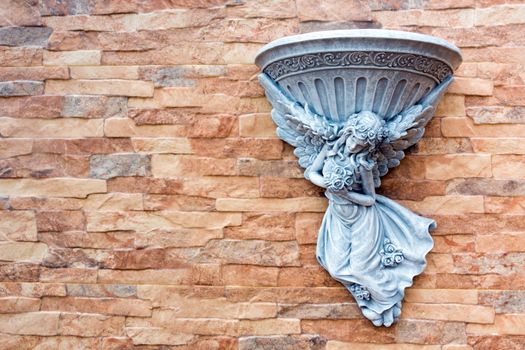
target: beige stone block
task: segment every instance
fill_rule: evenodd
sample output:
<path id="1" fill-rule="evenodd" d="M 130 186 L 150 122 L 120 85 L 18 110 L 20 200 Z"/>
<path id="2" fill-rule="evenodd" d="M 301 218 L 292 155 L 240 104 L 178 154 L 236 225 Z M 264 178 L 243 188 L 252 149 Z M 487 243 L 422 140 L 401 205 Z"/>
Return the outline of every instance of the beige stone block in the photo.
<path id="1" fill-rule="evenodd" d="M 153 176 L 165 178 L 180 176 L 195 176 L 218 175 L 236 175 L 236 159 L 232 158 L 217 158 L 203 157 L 184 155 L 153 155 L 151 163 L 152 171 Z"/>
<path id="2" fill-rule="evenodd" d="M 29 313 L 13 314 L 6 314 L 0 315 L 0 332 L 8 334 L 33 335 L 48 336 L 58 335 L 59 312 L 30 312 Z"/>
<path id="3" fill-rule="evenodd" d="M 117 298 L 95 298 L 69 297 L 44 297 L 42 300 L 41 310 L 53 310 L 69 312 L 84 313 L 94 313 L 123 316 L 130 316 L 151 317 L 151 303 L 147 301 L 135 299 Z"/>
<path id="4" fill-rule="evenodd" d="M 410 288 L 405 291 L 405 301 L 409 303 L 429 303 L 436 304 L 447 303 L 468 304 L 472 304 L 474 305 L 478 303 L 478 290 L 458 289 L 424 289 Z"/>
<path id="5" fill-rule="evenodd" d="M 307 212 L 322 212 L 326 210 L 327 204 L 327 200 L 324 198 L 302 198 L 280 199 L 269 199 L 269 198 L 253 199 L 218 198 L 216 204 L 216 209 L 219 211 L 276 211 Z"/>
<path id="6" fill-rule="evenodd" d="M 42 243 L 24 242 L 0 242 L 0 260 L 6 261 L 27 262 L 41 262 L 46 255 L 48 251 L 47 245 Z"/>
<path id="7" fill-rule="evenodd" d="M 242 137 L 277 137 L 276 132 L 276 125 L 272 120 L 270 115 L 266 113 L 258 113 L 254 114 L 241 115 L 239 118 L 239 135 Z"/>
<path id="8" fill-rule="evenodd" d="M 400 202 L 412 210 L 424 215 L 446 215 L 474 213 L 484 213 L 484 203 L 483 196 L 459 196 L 451 195 L 449 196 L 429 196 L 421 201 L 409 201 L 405 200 Z"/>
<path id="9" fill-rule="evenodd" d="M 514 197 L 485 197 L 485 211 L 488 213 L 514 214 L 518 214 L 521 215 L 525 214 L 525 197 L 519 196 Z"/>
<path id="10" fill-rule="evenodd" d="M 179 154 L 192 154 L 191 144 L 187 138 L 133 138 L 131 141 L 135 152 L 157 153 L 162 154 L 162 153 Z"/>
<path id="11" fill-rule="evenodd" d="M 67 65 L 71 66 L 80 65 L 100 65 L 101 61 L 101 51 L 95 50 L 80 50 L 78 51 L 44 51 L 43 56 L 43 64 L 47 66 L 56 66 Z"/>
<path id="12" fill-rule="evenodd" d="M 514 24 L 520 24 L 525 23 L 525 5 L 521 4 L 517 4 L 513 5 L 493 6 L 492 7 L 480 8 L 476 9 L 475 16 L 475 26 L 496 26 Z"/>
<path id="13" fill-rule="evenodd" d="M 300 320 L 296 319 L 274 318 L 276 319 L 254 320 L 241 320 L 238 325 L 238 335 L 265 335 L 288 334 L 300 334 L 301 332 Z"/>
<path id="14" fill-rule="evenodd" d="M 435 116 L 444 117 L 466 117 L 465 110 L 465 97 L 461 95 L 456 95 L 446 94 L 440 102 L 435 113 Z"/>
<path id="15" fill-rule="evenodd" d="M 174 229 L 182 227 L 193 228 L 191 227 L 212 229 L 229 226 L 237 226 L 242 224 L 242 217 L 240 213 L 193 212 L 166 211 L 160 212 L 86 212 L 87 224 L 87 230 L 95 232 L 117 230 L 134 230 L 141 231 Z"/>
<path id="16" fill-rule="evenodd" d="M 236 319 L 265 319 L 277 317 L 277 307 L 276 303 L 240 302 L 232 302 L 228 301 L 224 298 L 211 299 L 182 297 L 176 294 L 167 297 L 153 304 L 167 309 L 161 309 L 155 312 L 157 313 L 156 317 L 165 318 L 169 317 L 180 318 L 213 318 Z"/>
<path id="17" fill-rule="evenodd" d="M 60 315 L 59 328 L 60 335 L 66 335 L 86 337 L 121 336 L 125 321 L 125 318 L 120 316 L 111 316 L 95 314 L 79 313 L 63 313 Z"/>
<path id="18" fill-rule="evenodd" d="M 403 307 L 402 318 L 409 318 L 452 321 L 475 323 L 494 323 L 495 312 L 492 307 L 477 305 L 445 304 L 441 304 L 405 303 Z"/>
<path id="19" fill-rule="evenodd" d="M 500 154 L 518 154 L 522 155 L 525 154 L 525 142 L 523 142 L 523 138 L 515 137 L 517 138 L 508 138 L 498 137 L 496 138 L 471 138 L 470 142 L 475 152 L 485 153 Z M 521 127 L 515 125 L 519 128 Z"/>
<path id="20" fill-rule="evenodd" d="M 34 211 L 0 211 L 0 240 L 27 241 L 37 241 L 37 231 Z"/>
<path id="21" fill-rule="evenodd" d="M 109 79 L 99 80 L 79 80 L 46 80 L 45 93 L 48 94 L 85 94 L 98 95 L 121 96 L 131 96 L 148 97 L 153 96 L 154 86 L 152 82 L 139 81 L 135 80 Z"/>
<path id="22" fill-rule="evenodd" d="M 456 77 L 451 85 L 446 92 L 453 94 L 467 95 L 486 96 L 490 96 L 493 94 L 494 86 L 493 81 L 488 79 L 472 78 Z"/>
<path id="23" fill-rule="evenodd" d="M 134 345 L 184 345 L 189 343 L 193 340 L 195 336 L 190 334 L 179 334 L 175 333 L 171 330 L 158 327 L 126 327 L 125 330 L 126 335 L 132 339 Z"/>
<path id="24" fill-rule="evenodd" d="M 0 134 L 4 137 L 50 138 L 74 138 L 97 137 L 103 136 L 103 119 L 60 118 L 48 120 L 42 119 L 21 119 L 4 117 L 0 117 Z"/>
<path id="25" fill-rule="evenodd" d="M 19 313 L 35 311 L 39 311 L 40 305 L 40 298 L 32 298 L 20 297 L 0 297 L 0 314 L 9 313 Z"/>
<path id="26" fill-rule="evenodd" d="M 458 10 L 454 9 L 450 9 L 437 11 L 422 10 L 381 11 L 373 12 L 373 18 L 384 26 L 382 27 L 396 29 L 404 26 L 449 27 L 459 27 L 463 28 L 472 26 L 474 22 L 474 18 L 475 14 L 473 9 L 462 9 Z"/>
<path id="27" fill-rule="evenodd" d="M 102 194 L 91 194 L 85 201 L 83 207 L 84 210 L 93 211 L 115 211 L 138 210 L 143 210 L 143 199 L 142 194 L 136 193 L 107 193 Z"/>
<path id="28" fill-rule="evenodd" d="M 423 345 L 403 343 L 391 344 L 374 344 L 366 343 L 344 342 L 329 340 L 326 345 L 326 350 L 350 350 L 348 349 L 357 350 L 441 350 L 441 345 Z"/>
<path id="29" fill-rule="evenodd" d="M 141 270 L 131 270 L 127 271 L 123 270 L 98 270 L 98 274 L 97 283 L 111 283 L 134 284 L 174 285 L 187 285 L 193 283 L 193 272 L 191 268 L 181 268 L 177 269 L 165 269 L 155 270 L 151 269 Z"/>
<path id="30" fill-rule="evenodd" d="M 500 253 L 523 252 L 525 251 L 525 234 L 517 233 L 508 234 L 486 235 L 480 235 L 476 236 L 475 245 L 475 249 L 477 252 L 484 253 L 496 254 Z"/>
<path id="31" fill-rule="evenodd" d="M 33 144 L 33 140 L 29 139 L 2 139 L 0 142 L 0 158 L 8 158 L 21 155 L 30 154 L 32 151 Z"/>
<path id="32" fill-rule="evenodd" d="M 525 156 L 521 155 L 492 155 L 492 171 L 494 179 L 525 179 Z"/>
<path id="33" fill-rule="evenodd" d="M 95 193 L 105 193 L 107 189 L 105 180 L 84 179 L 66 178 L 51 178 L 49 179 L 0 179 L 0 195 L 11 196 L 39 196 L 85 198 L 88 194 Z"/>
<path id="34" fill-rule="evenodd" d="M 135 80 L 139 80 L 138 66 L 74 66 L 69 68 L 71 79 L 114 79 Z"/>
<path id="35" fill-rule="evenodd" d="M 126 118 L 109 118 L 105 120 L 104 129 L 105 136 L 110 137 L 128 137 L 151 138 L 168 138 L 174 135 L 180 134 L 180 125 L 147 125 L 137 126 L 132 119 Z M 157 143 L 162 141 L 156 141 Z"/>
<path id="36" fill-rule="evenodd" d="M 506 335 L 525 335 L 525 314 L 507 314 L 503 315 L 496 315 L 493 325 L 467 324 L 467 333 L 471 334 L 490 335 L 497 335 L 501 336 Z"/>
<path id="37" fill-rule="evenodd" d="M 481 177 L 490 177 L 492 173 L 491 170 L 491 156 L 482 154 L 456 154 L 454 155 L 438 155 L 425 157 L 425 178 L 432 180 L 446 180 L 456 178 Z"/>

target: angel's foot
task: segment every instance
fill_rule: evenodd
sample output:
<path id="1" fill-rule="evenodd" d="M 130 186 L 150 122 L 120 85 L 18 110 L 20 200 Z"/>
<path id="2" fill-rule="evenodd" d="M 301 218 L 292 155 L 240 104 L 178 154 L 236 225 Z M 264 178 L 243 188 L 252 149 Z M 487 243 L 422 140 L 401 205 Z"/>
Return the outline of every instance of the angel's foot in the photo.
<path id="1" fill-rule="evenodd" d="M 363 315 L 367 318 L 376 326 L 381 326 L 383 323 L 383 319 L 382 315 L 377 313 L 374 311 L 366 307 L 362 309 L 362 311 Z"/>
<path id="2" fill-rule="evenodd" d="M 398 302 L 390 308 L 386 310 L 380 314 L 368 308 L 362 308 L 363 315 L 367 318 L 376 326 L 381 326 L 390 327 L 394 322 L 398 320 L 401 313 L 401 302 Z"/>

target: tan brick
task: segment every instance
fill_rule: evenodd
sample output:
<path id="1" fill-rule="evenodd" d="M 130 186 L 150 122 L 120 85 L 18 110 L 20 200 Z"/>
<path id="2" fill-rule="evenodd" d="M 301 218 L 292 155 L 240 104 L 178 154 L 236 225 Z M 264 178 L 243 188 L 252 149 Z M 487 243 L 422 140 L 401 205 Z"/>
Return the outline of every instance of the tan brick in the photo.
<path id="1" fill-rule="evenodd" d="M 475 245 L 475 240 L 474 236 L 470 235 L 465 235 L 458 234 L 454 235 L 433 236 L 434 242 L 433 252 L 440 253 L 445 253 L 458 252 L 456 253 L 473 252 Z"/>
<path id="2" fill-rule="evenodd" d="M 46 196 L 69 197 L 74 197 L 85 198 L 88 194 L 106 192 L 106 182 L 102 180 L 64 178 L 54 178 L 50 179 L 0 179 L 0 194 L 12 196 Z"/>
<path id="3" fill-rule="evenodd" d="M 279 272 L 279 269 L 275 267 L 268 267 L 245 265 L 226 265 L 222 267 L 222 276 L 223 280 L 226 285 L 247 286 L 251 286 L 255 287 L 260 286 L 276 286 Z"/>
<path id="4" fill-rule="evenodd" d="M 403 307 L 403 316 L 407 318 L 412 318 L 436 320 L 455 321 L 473 323 L 493 323 L 495 314 L 492 307 L 473 305 L 449 304 L 433 304 L 411 303 L 406 303 Z"/>
<path id="5" fill-rule="evenodd" d="M 193 176 L 220 175 L 236 175 L 236 160 L 232 158 L 220 159 L 214 158 L 183 155 L 153 155 L 151 163 L 153 177 Z"/>
<path id="6" fill-rule="evenodd" d="M 40 280 L 43 282 L 56 282 L 79 283 L 97 283 L 97 269 L 71 268 L 50 268 L 48 269 L 42 269 L 40 272 Z"/>
<path id="7" fill-rule="evenodd" d="M 185 138 L 133 138 L 132 143 L 133 147 L 136 152 L 159 153 L 184 154 L 188 154 L 192 153 L 190 142 Z"/>
<path id="8" fill-rule="evenodd" d="M 437 304 L 446 303 L 469 304 L 477 305 L 478 301 L 478 290 L 452 289 L 422 289 L 410 288 L 406 290 L 405 301 L 409 303 L 428 303 Z"/>
<path id="9" fill-rule="evenodd" d="M 105 121 L 104 128 L 104 132 L 107 137 L 123 137 L 156 138 L 168 138 L 181 133 L 181 125 L 145 125 L 137 126 L 132 119 L 126 118 L 110 118 Z M 163 150 L 165 144 L 162 140 L 156 140 L 154 145 L 162 142 Z M 141 139 L 146 140 L 141 142 L 151 142 L 146 139 Z M 168 147 L 173 147 L 171 141 Z"/>
<path id="10" fill-rule="evenodd" d="M 455 94 L 468 95 L 487 96 L 491 96 L 493 93 L 493 81 L 486 79 L 457 77 L 451 85 L 448 90 L 449 93 Z"/>
<path id="11" fill-rule="evenodd" d="M 210 240 L 215 239 L 223 238 L 223 233 L 221 229 L 177 229 L 173 230 L 161 230 L 149 231 L 146 233 L 142 233 L 134 238 L 134 245 L 139 248 L 158 247 L 194 247 L 206 245 Z"/>
<path id="12" fill-rule="evenodd" d="M 317 242 L 317 237 L 321 223 L 323 218 L 323 214 L 313 213 L 297 213 L 295 226 L 296 238 L 299 244 L 313 244 Z"/>
<path id="13" fill-rule="evenodd" d="M 476 9 L 475 16 L 475 26 L 495 26 L 513 24 L 518 24 L 525 23 L 525 5 L 518 5 L 496 6 Z"/>
<path id="14" fill-rule="evenodd" d="M 107 79 L 103 80 L 50 80 L 46 81 L 45 94 L 88 94 L 99 95 L 122 96 L 139 96 L 146 97 L 153 96 L 154 87 L 153 84 L 154 83 L 134 80 Z"/>
<path id="15" fill-rule="evenodd" d="M 134 345 L 184 345 L 190 343 L 194 338 L 194 336 L 190 334 L 178 334 L 173 332 L 173 331 L 158 327 L 126 327 L 125 331 L 126 335 L 132 339 Z"/>
<path id="16" fill-rule="evenodd" d="M 301 332 L 300 320 L 294 319 L 276 318 L 278 319 L 254 320 L 256 321 L 248 320 L 243 320 L 239 322 L 238 331 L 238 335 L 263 335 L 286 334 L 300 334 Z"/>
<path id="17" fill-rule="evenodd" d="M 157 304 L 163 307 L 170 307 L 166 310 L 161 309 L 155 311 L 155 317 L 163 318 L 167 317 L 182 318 L 213 318 L 236 319 L 263 319 L 276 317 L 277 311 L 277 305 L 274 303 L 246 303 L 232 302 L 228 301 L 223 298 L 212 299 L 194 298 L 172 296 L 168 300 L 164 300 Z"/>
<path id="18" fill-rule="evenodd" d="M 515 107 L 493 106 L 474 106 L 472 107 L 468 107 L 466 111 L 467 116 L 473 119 L 474 124 L 523 124 L 525 121 L 525 116 L 523 116 L 523 112 L 525 111 L 525 107 Z"/>
<path id="19" fill-rule="evenodd" d="M 276 125 L 272 120 L 270 115 L 265 113 L 259 113 L 257 114 L 253 114 L 241 115 L 239 118 L 239 135 L 242 137 L 276 137 Z"/>
<path id="20" fill-rule="evenodd" d="M 40 307 L 40 298 L 12 297 L 0 297 L 0 314 L 9 313 L 19 313 L 35 311 L 39 311 Z"/>
<path id="21" fill-rule="evenodd" d="M 0 315 L 0 332 L 8 334 L 34 335 L 49 336 L 58 335 L 58 329 L 59 313 L 55 312 L 28 312 L 30 313 L 12 314 L 6 314 Z"/>
<path id="22" fill-rule="evenodd" d="M 325 211 L 327 204 L 326 198 L 304 198 L 282 199 L 269 199 L 265 198 L 257 199 L 245 199 L 223 198 L 217 199 L 216 207 L 218 211 L 290 211 L 295 212 L 299 211 L 306 212 L 321 212 Z"/>
<path id="23" fill-rule="evenodd" d="M 33 140 L 29 139 L 2 139 L 0 142 L 0 158 L 8 158 L 16 156 L 30 154 L 32 150 L 33 144 Z"/>
<path id="24" fill-rule="evenodd" d="M 488 213 L 515 214 L 525 214 L 525 197 L 516 196 L 514 197 L 485 197 L 485 211 Z"/>
<path id="25" fill-rule="evenodd" d="M 497 179 L 525 179 L 525 157 L 516 155 L 492 155 L 492 169 L 493 177 Z"/>
<path id="26" fill-rule="evenodd" d="M 472 138 L 471 141 L 472 146 L 475 152 L 489 153 L 496 154 L 525 154 L 525 144 L 521 138 L 505 138 L 499 137 L 497 138 Z"/>
<path id="27" fill-rule="evenodd" d="M 34 80 L 57 79 L 69 79 L 69 72 L 67 67 L 0 67 L 0 80 L 4 81 L 11 80 Z"/>
<path id="28" fill-rule="evenodd" d="M 454 95 L 446 94 L 440 102 L 434 116 L 453 117 L 465 117 L 465 97 L 460 95 Z"/>
<path id="29" fill-rule="evenodd" d="M 40 262 L 46 256 L 48 249 L 47 245 L 40 243 L 18 242 L 0 242 L 0 254 L 1 260 L 5 261 L 30 262 Z"/>
<path id="30" fill-rule="evenodd" d="M 37 241 L 37 232 L 35 214 L 31 211 L 0 211 L 0 240 L 27 241 Z"/>
<path id="31" fill-rule="evenodd" d="M 18 119 L 14 118 L 0 117 L 0 133 L 4 137 L 49 138 L 64 138 L 87 137 L 98 137 L 103 136 L 103 121 L 100 119 L 92 119 L 64 118 L 48 120 L 40 119 Z"/>
<path id="32" fill-rule="evenodd" d="M 143 210 L 143 199 L 141 194 L 133 193 L 109 193 L 107 194 L 91 194 L 85 201 L 83 206 L 84 210 L 95 211 L 110 211 Z"/>
<path id="33" fill-rule="evenodd" d="M 50 66 L 71 65 L 71 66 L 78 65 L 100 65 L 101 59 L 101 51 L 95 50 L 84 50 L 80 51 L 44 51 L 43 62 L 44 65 Z"/>
<path id="34" fill-rule="evenodd" d="M 147 317 L 151 316 L 151 304 L 147 301 L 132 299 L 108 298 L 99 299 L 95 298 L 63 297 L 44 297 L 42 300 L 42 304 L 41 309 L 45 311 L 51 310 L 72 312 L 93 313 L 128 316 L 136 316 Z"/>
<path id="35" fill-rule="evenodd" d="M 342 21 L 340 20 L 366 21 L 371 19 L 370 8 L 363 3 L 356 2 L 349 3 L 342 0 L 337 0 L 326 3 L 324 2 L 317 2 L 313 0 L 297 0 L 296 5 L 298 14 L 300 21 Z"/>
<path id="36" fill-rule="evenodd" d="M 86 337 L 117 336 L 123 335 L 122 331 L 124 327 L 125 319 L 124 317 L 116 317 L 103 315 L 93 314 L 65 313 L 60 314 L 59 327 L 59 333 L 62 335 L 68 335 Z"/>
<path id="37" fill-rule="evenodd" d="M 138 66 L 74 66 L 69 68 L 71 79 L 114 79 L 135 80 L 139 80 Z"/>
<path id="38" fill-rule="evenodd" d="M 418 10 L 394 11 L 382 11 L 374 12 L 373 15 L 374 19 L 383 25 L 383 27 L 398 28 L 405 26 L 420 26 L 443 27 L 469 27 L 473 25 L 475 13 L 473 9 L 462 9 L 460 10 L 452 9 L 438 11 Z"/>
<path id="39" fill-rule="evenodd" d="M 494 254 L 501 253 L 521 252 L 525 251 L 525 234 L 513 233 L 511 234 L 485 235 L 476 236 L 475 245 L 475 249 L 477 252 Z"/>
<path id="40" fill-rule="evenodd" d="M 525 330 L 524 326 L 525 322 L 525 315 L 521 314 L 511 314 L 507 315 L 495 315 L 494 325 L 489 325 L 471 324 L 467 325 L 467 333 L 472 334 L 487 334 L 510 335 L 525 335 Z"/>
<path id="41" fill-rule="evenodd" d="M 442 214 L 440 215 L 466 213 L 484 213 L 484 203 L 483 196 L 430 196 L 421 201 L 401 201 L 402 205 L 406 206 L 412 210 L 423 215 Z"/>
<path id="42" fill-rule="evenodd" d="M 157 269 L 135 270 L 126 271 L 120 270 L 98 270 L 98 276 L 97 283 L 103 283 L 146 284 L 165 285 L 173 284 L 178 285 L 189 284 L 193 283 L 193 271 L 189 268 L 181 268 L 179 269 Z"/>
<path id="43" fill-rule="evenodd" d="M 93 231 L 126 230 L 137 230 L 174 229 L 182 227 L 193 228 L 210 228 L 208 229 L 221 228 L 227 226 L 235 226 L 240 225 L 242 219 L 241 214 L 235 213 L 191 212 L 179 212 L 175 211 L 155 212 L 95 212 L 86 212 L 87 222 L 87 231 Z"/>
<path id="44" fill-rule="evenodd" d="M 326 350 L 345 350 L 349 349 L 370 350 L 441 350 L 441 345 L 421 345 L 404 343 L 390 344 L 374 344 L 366 343 L 344 342 L 329 340 L 326 345 Z"/>
<path id="45" fill-rule="evenodd" d="M 457 155 L 445 155 L 427 156 L 425 159 L 425 178 L 433 180 L 446 180 L 455 178 L 470 177 L 491 177 L 491 159 L 490 155 L 472 154 L 459 154 Z"/>

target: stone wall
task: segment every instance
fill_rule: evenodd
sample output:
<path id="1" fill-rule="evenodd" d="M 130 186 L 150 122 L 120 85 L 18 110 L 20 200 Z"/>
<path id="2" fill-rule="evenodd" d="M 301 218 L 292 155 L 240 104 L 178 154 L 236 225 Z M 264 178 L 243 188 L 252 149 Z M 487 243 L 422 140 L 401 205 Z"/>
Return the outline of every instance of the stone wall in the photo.
<path id="1" fill-rule="evenodd" d="M 0 11 L 0 273 L 0 348 L 5 349 L 280 349 L 325 350 L 358 349 L 408 349 L 412 350 L 525 349 L 525 5 L 522 0 L 325 0 L 2 0 Z M 347 291 L 327 275 L 314 260 L 316 233 L 326 203 L 319 189 L 305 181 L 290 148 L 275 137 L 269 106 L 255 77 L 254 54 L 264 43 L 289 34 L 339 28 L 386 28 L 421 32 L 445 38 L 461 47 L 465 60 L 422 141 L 385 180 L 381 192 L 438 221 L 428 267 L 407 294 L 400 323 L 388 329 L 374 327 L 361 316 Z"/>

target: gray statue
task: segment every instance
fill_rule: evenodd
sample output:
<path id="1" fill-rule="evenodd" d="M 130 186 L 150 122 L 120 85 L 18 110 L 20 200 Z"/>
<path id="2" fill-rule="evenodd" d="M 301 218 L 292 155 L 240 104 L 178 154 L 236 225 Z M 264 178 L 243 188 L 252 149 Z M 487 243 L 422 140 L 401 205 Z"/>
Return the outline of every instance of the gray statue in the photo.
<path id="1" fill-rule="evenodd" d="M 425 256 L 434 245 L 429 232 L 437 226 L 434 221 L 416 214 L 384 196 L 376 194 L 375 189 L 380 186 L 380 177 L 386 174 L 389 169 L 399 165 L 405 150 L 420 140 L 441 96 L 452 81 L 451 74 L 417 103 L 388 118 L 369 111 L 360 111 L 339 121 L 317 114 L 307 103 L 303 105 L 296 101 L 265 73 L 261 73 L 260 80 L 273 107 L 272 117 L 277 125 L 277 135 L 294 147 L 300 165 L 305 169 L 305 177 L 315 184 L 326 189 L 325 194 L 330 201 L 319 232 L 317 248 L 317 259 L 322 266 L 351 292 L 365 316 L 377 326 L 390 326 L 399 318 L 405 288 L 411 286 L 413 278 L 422 272 L 426 265 Z"/>

